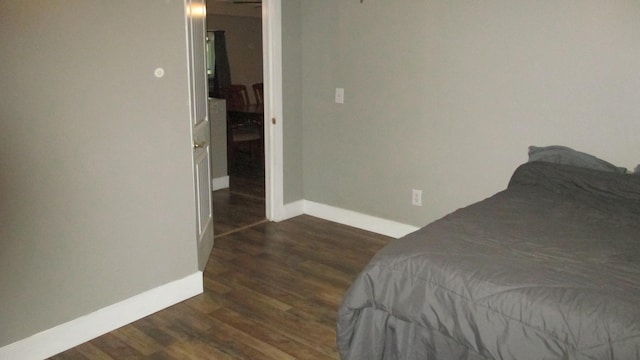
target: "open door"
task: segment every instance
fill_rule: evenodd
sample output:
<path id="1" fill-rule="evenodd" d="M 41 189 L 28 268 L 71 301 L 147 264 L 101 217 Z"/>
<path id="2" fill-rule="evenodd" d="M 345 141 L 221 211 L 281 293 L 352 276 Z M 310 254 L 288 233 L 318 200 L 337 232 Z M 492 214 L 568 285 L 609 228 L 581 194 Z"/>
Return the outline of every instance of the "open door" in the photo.
<path id="1" fill-rule="evenodd" d="M 208 114 L 208 104 L 205 43 L 206 21 L 206 9 L 205 0 L 186 0 L 186 11 L 188 31 L 188 42 L 190 97 L 190 105 L 193 151 L 194 187 L 196 206 L 196 219 L 198 262 L 200 270 L 204 270 L 213 245 L 213 237 L 212 198 L 210 175 L 210 158 L 211 154 L 210 131 L 210 124 Z"/>

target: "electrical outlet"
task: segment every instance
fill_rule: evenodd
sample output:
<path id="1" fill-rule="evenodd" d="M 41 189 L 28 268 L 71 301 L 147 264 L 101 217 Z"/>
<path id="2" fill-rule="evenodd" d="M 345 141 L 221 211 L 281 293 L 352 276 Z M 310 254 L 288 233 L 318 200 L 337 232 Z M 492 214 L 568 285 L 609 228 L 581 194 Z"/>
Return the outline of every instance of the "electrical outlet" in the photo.
<path id="1" fill-rule="evenodd" d="M 335 93 L 335 103 L 339 104 L 343 104 L 344 102 L 344 88 L 336 88 Z"/>
<path id="2" fill-rule="evenodd" d="M 412 195 L 411 199 L 412 205 L 417 206 L 422 206 L 422 190 L 412 189 Z"/>

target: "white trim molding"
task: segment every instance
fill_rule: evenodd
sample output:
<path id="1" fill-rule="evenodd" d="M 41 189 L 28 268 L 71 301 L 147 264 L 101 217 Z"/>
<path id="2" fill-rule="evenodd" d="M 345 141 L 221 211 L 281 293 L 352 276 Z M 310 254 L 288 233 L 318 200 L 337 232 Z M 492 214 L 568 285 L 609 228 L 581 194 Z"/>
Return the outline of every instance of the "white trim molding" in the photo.
<path id="1" fill-rule="evenodd" d="M 264 97 L 265 165 L 265 185 L 266 219 L 274 221 L 283 220 L 284 201 L 283 144 L 283 130 L 282 59 L 282 47 L 281 28 L 282 22 L 281 7 L 281 0 L 266 0 L 262 2 L 263 60 Z"/>
<path id="2" fill-rule="evenodd" d="M 203 272 L 197 272 L 182 279 L 171 282 L 96 311 L 0 348 L 0 359 L 8 359 L 35 360 L 47 358 L 76 346 L 142 318 L 199 294 L 203 292 Z"/>
<path id="3" fill-rule="evenodd" d="M 283 220 L 289 219 L 297 216 L 305 214 L 304 212 L 304 208 L 305 200 L 299 200 L 294 202 L 285 204 L 283 214 Z"/>
<path id="4" fill-rule="evenodd" d="M 229 176 L 222 176 L 224 177 L 220 177 L 212 179 L 212 191 L 214 191 L 229 188 L 229 180 L 230 182 Z"/>
<path id="5" fill-rule="evenodd" d="M 302 209 L 303 213 L 312 216 L 361 229 L 387 236 L 395 238 L 399 238 L 403 236 L 419 229 L 418 227 L 361 213 L 331 206 L 307 200 L 301 200 L 293 204 L 302 203 Z"/>

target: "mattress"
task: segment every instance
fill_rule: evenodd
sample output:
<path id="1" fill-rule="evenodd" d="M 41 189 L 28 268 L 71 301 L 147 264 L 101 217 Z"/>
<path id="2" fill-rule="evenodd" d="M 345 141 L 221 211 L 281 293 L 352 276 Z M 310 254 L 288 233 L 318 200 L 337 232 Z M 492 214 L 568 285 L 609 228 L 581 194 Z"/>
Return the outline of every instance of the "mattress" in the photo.
<path id="1" fill-rule="evenodd" d="M 342 359 L 519 359 L 640 359 L 640 176 L 585 169 L 571 166 L 531 161 L 516 169 L 506 190 L 484 200 L 454 212 L 413 233 L 392 242 L 376 254 L 350 287 L 339 309 L 337 328 L 337 343 Z"/>

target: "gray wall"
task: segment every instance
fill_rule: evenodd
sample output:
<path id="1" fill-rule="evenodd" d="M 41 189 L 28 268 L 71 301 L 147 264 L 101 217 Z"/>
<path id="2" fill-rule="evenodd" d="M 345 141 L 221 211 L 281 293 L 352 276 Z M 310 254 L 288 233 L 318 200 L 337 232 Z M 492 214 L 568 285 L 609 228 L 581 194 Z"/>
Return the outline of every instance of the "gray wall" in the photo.
<path id="1" fill-rule="evenodd" d="M 561 144 L 594 154 L 622 166 L 633 167 L 639 162 L 640 108 L 637 104 L 640 84 L 640 2 L 629 0 L 575 2 L 571 1 L 444 1 L 405 0 L 392 2 L 379 0 L 351 1 L 327 0 L 302 2 L 302 61 L 303 177 L 305 199 L 419 226 L 423 225 L 451 211 L 504 189 L 514 168 L 527 160 L 527 146 Z M 411 188 L 424 190 L 423 207 L 410 206 Z M 335 87 L 345 88 L 345 105 L 334 104 Z"/>
<path id="2" fill-rule="evenodd" d="M 197 271 L 195 220 L 189 115 L 184 13 L 182 1 L 156 1 L 2 0 L 0 16 L 0 94 L 0 236 L 2 247 L 0 256 L 0 347 L 7 344 L 193 273 Z M 153 76 L 156 67 L 164 67 L 166 75 L 160 79 Z"/>

